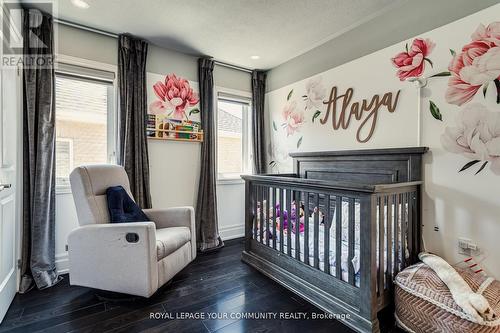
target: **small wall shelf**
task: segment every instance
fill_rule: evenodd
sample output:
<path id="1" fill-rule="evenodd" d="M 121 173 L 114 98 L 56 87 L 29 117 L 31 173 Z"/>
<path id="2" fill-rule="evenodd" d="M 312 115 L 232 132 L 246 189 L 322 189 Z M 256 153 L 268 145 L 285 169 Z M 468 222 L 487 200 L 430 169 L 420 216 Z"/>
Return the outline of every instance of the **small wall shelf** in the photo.
<path id="1" fill-rule="evenodd" d="M 156 136 L 149 136 L 148 134 L 148 139 L 157 140 L 170 140 L 174 141 L 195 142 L 203 142 L 204 134 L 203 130 L 197 131 L 187 131 L 168 129 L 164 130 L 166 129 L 147 128 L 147 132 L 150 133 L 154 132 Z M 188 137 L 182 137 L 184 136 L 190 136 Z"/>

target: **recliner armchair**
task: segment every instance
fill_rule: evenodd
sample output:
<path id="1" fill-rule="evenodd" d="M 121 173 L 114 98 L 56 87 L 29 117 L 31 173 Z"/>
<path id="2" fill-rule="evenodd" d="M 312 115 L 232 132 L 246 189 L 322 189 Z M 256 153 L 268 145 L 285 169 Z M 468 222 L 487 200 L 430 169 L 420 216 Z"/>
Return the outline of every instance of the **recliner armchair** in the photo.
<path id="1" fill-rule="evenodd" d="M 106 191 L 108 187 L 121 185 L 132 198 L 128 177 L 123 167 L 115 165 L 89 165 L 78 167 L 71 172 L 70 181 L 80 226 L 69 234 L 68 240 L 70 284 L 146 297 L 150 297 L 160 287 L 168 281 L 196 257 L 196 237 L 194 211 L 192 207 L 181 207 L 165 209 L 143 209 L 151 222 L 110 223 L 106 197 Z"/>

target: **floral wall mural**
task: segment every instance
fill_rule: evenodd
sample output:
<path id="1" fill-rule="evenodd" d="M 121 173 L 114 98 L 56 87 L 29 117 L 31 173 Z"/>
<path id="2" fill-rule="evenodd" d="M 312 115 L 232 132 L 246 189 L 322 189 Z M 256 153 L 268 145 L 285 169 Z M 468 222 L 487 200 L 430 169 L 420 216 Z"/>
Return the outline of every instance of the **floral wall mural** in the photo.
<path id="1" fill-rule="evenodd" d="M 496 96 L 496 105 L 500 103 L 500 22 L 494 22 L 485 27 L 482 23 L 471 36 L 471 42 L 465 45 L 459 53 L 452 51 L 453 58 L 449 66 L 450 77 L 445 95 L 446 101 L 451 104 L 461 106 L 471 101 L 476 94 L 481 90 L 482 96 L 486 101 L 488 89 L 493 89 Z M 500 105 L 492 112 L 485 105 L 478 103 L 463 106 L 456 118 L 456 126 L 448 126 L 441 138 L 442 146 L 449 152 L 460 154 L 472 160 L 465 164 L 459 171 L 463 171 L 481 162 L 476 174 L 480 172 L 490 163 L 490 169 L 495 175 L 500 175 Z"/>
<path id="2" fill-rule="evenodd" d="M 180 120 L 195 120 L 190 117 L 199 113 L 199 96 L 197 91 L 192 87 L 197 84 L 191 83 L 185 79 L 172 73 L 165 76 L 161 75 L 148 73 L 148 84 L 154 95 L 148 90 L 148 96 L 149 114 Z M 151 84 L 152 80 L 156 83 Z"/>
<path id="3" fill-rule="evenodd" d="M 493 22 L 486 26 L 481 23 L 472 34 L 470 42 L 463 46 L 459 53 L 450 48 L 452 58 L 447 70 L 430 76 L 429 79 L 449 76 L 448 85 L 445 94 L 445 99 L 447 103 L 461 106 L 471 101 L 480 90 L 485 100 L 489 87 L 494 86 L 497 104 L 500 104 L 500 22 Z M 448 126 L 441 137 L 443 148 L 449 152 L 463 155 L 471 160 L 460 168 L 459 172 L 465 171 L 480 162 L 480 167 L 474 174 L 480 173 L 491 161 L 491 170 L 496 174 L 500 175 L 500 128 L 497 124 L 497 117 L 500 112 L 491 112 L 483 104 L 475 103 L 462 108 L 456 118 L 456 125 Z M 418 78 L 423 76 L 426 61 L 432 66 L 432 61 L 427 57 L 436 45 L 429 39 L 416 38 L 413 42 L 410 51 L 406 43 L 406 51 L 396 55 L 391 61 L 398 70 L 396 74 L 401 81 L 411 78 Z M 434 118 L 441 121 L 443 120 L 441 111 L 434 101 L 429 100 L 429 111 Z"/>
<path id="4" fill-rule="evenodd" d="M 410 50 L 407 43 L 405 46 L 405 51 L 397 54 L 391 61 L 396 68 L 398 68 L 397 75 L 401 81 L 411 77 L 420 77 L 424 73 L 426 61 L 432 68 L 433 64 L 428 57 L 436 45 L 429 39 L 417 38 L 413 40 Z"/>
<path id="5" fill-rule="evenodd" d="M 449 66 L 451 76 L 448 82 L 448 88 L 446 92 L 446 102 L 460 106 L 470 101 L 479 90 L 483 88 L 484 96 L 491 83 L 494 83 L 497 91 L 497 103 L 500 103 L 500 22 L 494 22 L 485 27 L 482 23 L 471 36 L 471 42 L 463 46 L 462 51 L 457 53 L 452 51 L 453 58 Z"/>
<path id="6" fill-rule="evenodd" d="M 395 113 L 401 91 L 394 92 L 386 92 L 382 94 L 375 94 L 369 99 L 356 100 L 355 90 L 351 86 L 342 92 L 336 84 L 331 87 L 329 95 L 323 81 L 323 75 L 318 75 L 307 80 L 304 85 L 301 97 L 296 97 L 295 89 L 291 89 L 286 96 L 286 102 L 282 108 L 280 120 L 275 117 L 272 120 L 273 134 L 280 135 L 280 126 L 288 144 L 293 140 L 296 149 L 300 148 L 306 136 L 300 131 L 304 127 L 308 130 L 323 126 L 329 128 L 333 131 L 343 131 L 355 127 L 356 131 L 354 135 L 358 143 L 365 143 L 371 140 L 380 115 L 380 111 L 386 110 L 390 113 Z M 273 169 L 277 169 L 279 163 L 276 158 L 276 150 L 284 151 L 282 147 L 275 147 L 271 146 L 269 155 L 271 159 L 270 165 Z M 281 122 L 279 128 L 277 122 Z"/>
<path id="7" fill-rule="evenodd" d="M 456 125 L 446 127 L 444 132 L 441 137 L 441 141 L 444 148 L 451 153 L 461 154 L 471 160 L 462 167 L 459 171 L 463 171 L 479 163 L 481 167 L 474 173 L 479 174 L 490 162 L 490 169 L 495 175 L 500 175 L 500 111 L 490 111 L 486 106 L 479 103 L 471 103 L 461 109 L 456 118 Z"/>
<path id="8" fill-rule="evenodd" d="M 465 259 L 457 251 L 456 244 L 459 237 L 471 238 L 478 246 L 477 261 L 491 275 L 500 280 L 500 249 L 497 236 L 500 232 L 500 206 L 497 201 L 500 196 L 500 122 L 500 24 L 498 15 L 500 8 L 499 4 L 469 16 L 320 73 L 313 72 L 309 77 L 267 93 L 269 148 L 270 172 L 286 173 L 293 170 L 292 159 L 288 156 L 292 152 L 423 146 L 430 147 L 430 152 L 424 156 L 424 179 L 422 209 L 426 250 L 439 254 L 452 263 Z M 364 144 L 357 140 L 357 130 L 369 113 L 362 112 L 362 121 L 351 116 L 351 126 L 332 131 L 332 109 L 328 123 L 321 124 L 327 113 L 326 101 L 330 100 L 331 90 L 335 85 L 339 99 L 336 104 L 335 119 L 337 125 L 343 108 L 346 122 L 356 101 L 354 108 L 371 104 L 372 96 L 379 96 L 378 102 L 392 97 L 391 107 L 398 93 L 398 105 L 394 113 L 386 106 L 381 106 L 382 111 L 366 122 L 375 121 L 373 135 Z M 372 126 L 370 122 L 360 136 L 363 142 Z M 351 99 L 344 97 L 352 86 L 354 90 Z M 303 117 L 290 117 L 296 112 L 302 112 Z M 415 80 L 421 85 L 416 89 Z M 320 60 L 329 55 L 321 55 Z"/>

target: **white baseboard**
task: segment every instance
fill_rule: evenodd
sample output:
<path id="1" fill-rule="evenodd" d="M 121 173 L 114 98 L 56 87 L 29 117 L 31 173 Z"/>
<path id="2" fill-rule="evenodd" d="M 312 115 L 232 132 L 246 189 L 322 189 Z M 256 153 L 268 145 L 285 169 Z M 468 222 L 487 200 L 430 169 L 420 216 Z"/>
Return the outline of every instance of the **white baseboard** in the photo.
<path id="1" fill-rule="evenodd" d="M 64 274 L 69 273 L 69 261 L 68 254 L 67 252 L 63 252 L 65 253 L 56 254 L 55 258 L 56 268 L 58 274 Z"/>
<path id="2" fill-rule="evenodd" d="M 226 226 L 220 228 L 219 231 L 220 237 L 224 240 L 228 240 L 236 238 L 243 237 L 245 233 L 244 232 L 244 224 L 236 224 L 232 225 Z"/>

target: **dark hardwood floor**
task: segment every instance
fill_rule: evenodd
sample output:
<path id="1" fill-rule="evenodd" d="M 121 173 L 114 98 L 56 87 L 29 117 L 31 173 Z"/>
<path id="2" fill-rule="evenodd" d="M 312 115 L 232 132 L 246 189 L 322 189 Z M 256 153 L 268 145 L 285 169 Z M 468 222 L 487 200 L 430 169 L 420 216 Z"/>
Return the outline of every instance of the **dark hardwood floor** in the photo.
<path id="1" fill-rule="evenodd" d="M 138 299 L 131 301 L 104 301 L 99 299 L 93 289 L 69 285 L 68 276 L 64 275 L 64 280 L 52 288 L 40 291 L 34 290 L 26 294 L 16 296 L 0 328 L 1 332 L 143 332 L 239 332 L 354 332 L 338 321 L 332 320 L 291 319 L 253 319 L 223 318 L 224 315 L 231 316 L 253 313 L 283 313 L 294 314 L 303 313 L 310 318 L 315 314 L 322 314 L 323 312 L 240 261 L 243 241 L 240 239 L 226 242 L 226 246 L 218 252 L 201 255 L 173 279 L 172 283 L 163 288 L 149 299 Z M 183 315 L 201 315 L 205 318 L 179 318 Z M 149 318 L 154 315 L 159 316 L 169 315 L 174 318 Z M 218 314 L 219 318 L 209 318 L 207 314 Z"/>

